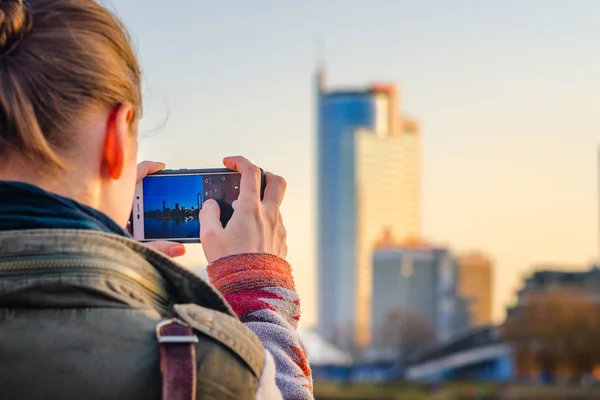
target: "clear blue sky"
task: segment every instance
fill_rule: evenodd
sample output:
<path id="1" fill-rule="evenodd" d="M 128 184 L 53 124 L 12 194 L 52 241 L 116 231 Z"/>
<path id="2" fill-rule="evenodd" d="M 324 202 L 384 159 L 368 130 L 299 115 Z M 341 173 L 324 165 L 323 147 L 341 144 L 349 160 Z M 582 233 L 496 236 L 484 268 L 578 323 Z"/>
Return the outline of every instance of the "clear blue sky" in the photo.
<path id="1" fill-rule="evenodd" d="M 504 305 L 511 300 L 523 273 L 539 262 L 589 263 L 596 254 L 596 147 L 600 139 L 600 1 L 586 0 L 469 0 L 438 1 L 370 0 L 260 0 L 190 1 L 113 0 L 114 6 L 131 30 L 137 44 L 145 76 L 144 86 L 146 103 L 141 156 L 166 162 L 170 168 L 218 167 L 222 156 L 239 153 L 286 177 L 290 185 L 283 212 L 289 229 L 290 257 L 305 308 L 304 323 L 313 323 L 315 310 L 313 237 L 314 187 L 314 146 L 312 78 L 316 57 L 316 37 L 324 36 L 329 85 L 362 85 L 377 81 L 393 81 L 401 86 L 404 108 L 422 122 L 424 138 L 424 230 L 428 238 L 459 250 L 482 249 L 497 259 L 496 316 L 501 316 Z M 203 264 L 201 251 L 195 247 L 183 261 L 189 265 Z"/>

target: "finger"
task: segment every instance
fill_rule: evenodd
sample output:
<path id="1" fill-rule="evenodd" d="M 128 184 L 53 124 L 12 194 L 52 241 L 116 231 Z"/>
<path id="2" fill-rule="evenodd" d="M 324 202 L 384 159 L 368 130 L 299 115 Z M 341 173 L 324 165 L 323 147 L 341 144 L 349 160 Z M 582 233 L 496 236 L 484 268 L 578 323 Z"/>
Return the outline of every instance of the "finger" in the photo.
<path id="1" fill-rule="evenodd" d="M 285 179 L 277 175 L 267 172 L 266 175 L 266 185 L 264 197 L 263 202 L 264 205 L 273 209 L 279 209 L 283 201 L 287 186 Z"/>
<path id="2" fill-rule="evenodd" d="M 240 156 L 230 157 L 224 159 L 224 164 L 226 168 L 239 172 L 241 174 L 240 191 L 240 201 L 244 201 L 245 198 L 256 200 L 260 200 L 261 177 L 261 173 L 260 169 L 245 158 Z"/>
<path id="3" fill-rule="evenodd" d="M 220 220 L 220 208 L 217 202 L 212 199 L 210 199 L 203 203 L 199 216 L 200 222 L 200 239 L 203 243 L 207 239 L 214 236 L 219 234 L 224 229 Z"/>
<path id="4" fill-rule="evenodd" d="M 139 163 L 137 167 L 136 183 L 138 183 L 142 180 L 148 175 L 155 173 L 164 169 L 166 166 L 164 163 L 148 161 L 144 161 Z"/>
<path id="5" fill-rule="evenodd" d="M 182 256 L 186 253 L 186 248 L 182 244 L 165 241 L 155 241 L 153 242 L 146 243 L 146 245 L 168 256 L 173 258 L 177 257 Z"/>

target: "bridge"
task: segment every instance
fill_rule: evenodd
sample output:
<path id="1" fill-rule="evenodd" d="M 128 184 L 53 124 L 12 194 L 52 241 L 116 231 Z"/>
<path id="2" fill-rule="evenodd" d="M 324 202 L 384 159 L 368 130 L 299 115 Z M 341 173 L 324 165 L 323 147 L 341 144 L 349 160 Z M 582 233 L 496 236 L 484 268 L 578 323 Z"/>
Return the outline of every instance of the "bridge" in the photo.
<path id="1" fill-rule="evenodd" d="M 497 327 L 489 326 L 468 331 L 449 342 L 437 346 L 423 353 L 406 368 L 405 377 L 410 380 L 420 381 L 459 380 L 477 380 L 498 381 L 511 380 L 514 375 L 513 358 L 511 346 L 501 341 Z"/>

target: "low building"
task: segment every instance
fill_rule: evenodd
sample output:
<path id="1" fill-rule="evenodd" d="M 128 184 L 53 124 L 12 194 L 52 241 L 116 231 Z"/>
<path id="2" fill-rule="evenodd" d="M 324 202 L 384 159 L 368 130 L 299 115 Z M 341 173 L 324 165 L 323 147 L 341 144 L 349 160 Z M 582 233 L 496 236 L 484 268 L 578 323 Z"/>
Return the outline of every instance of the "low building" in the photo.
<path id="1" fill-rule="evenodd" d="M 429 341 L 434 342 L 449 340 L 454 334 L 469 327 L 468 301 L 457 294 L 457 267 L 453 256 L 448 250 L 425 243 L 413 241 L 396 244 L 384 235 L 384 239 L 377 245 L 373 257 L 372 307 L 371 311 L 372 319 L 371 328 L 374 348 L 395 350 L 399 347 L 425 344 Z"/>
<path id="2" fill-rule="evenodd" d="M 528 277 L 517 294 L 517 304 L 507 310 L 507 318 L 503 328 L 505 339 L 511 342 L 514 348 L 516 376 L 520 379 L 549 381 L 562 380 L 576 380 L 587 374 L 591 374 L 595 367 L 600 366 L 600 354 L 595 343 L 600 329 L 600 269 L 597 265 L 584 272 L 580 267 L 555 265 L 545 265 Z"/>
<path id="3" fill-rule="evenodd" d="M 492 323 L 493 291 L 493 262 L 491 258 L 479 252 L 474 252 L 460 255 L 457 260 L 458 266 L 458 291 L 461 297 L 469 300 L 469 314 L 471 318 L 471 323 L 475 326 L 484 326 Z"/>

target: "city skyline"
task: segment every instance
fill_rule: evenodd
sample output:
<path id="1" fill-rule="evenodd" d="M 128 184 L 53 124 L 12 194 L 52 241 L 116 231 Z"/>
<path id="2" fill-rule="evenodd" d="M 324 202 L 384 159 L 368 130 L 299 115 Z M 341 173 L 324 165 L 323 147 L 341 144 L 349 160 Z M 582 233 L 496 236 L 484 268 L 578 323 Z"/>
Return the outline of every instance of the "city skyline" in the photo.
<path id="1" fill-rule="evenodd" d="M 163 2 L 149 0 L 142 6 L 130 0 L 115 0 L 114 5 L 131 30 L 140 53 L 144 76 L 145 115 L 141 129 L 140 157 L 166 162 L 169 168 L 217 167 L 224 155 L 243 154 L 268 169 L 286 177 L 290 187 L 282 210 L 289 233 L 289 255 L 303 303 L 303 324 L 313 324 L 315 315 L 314 202 L 313 106 L 310 78 L 315 66 L 314 37 L 325 36 L 325 52 L 332 86 L 360 85 L 381 80 L 397 82 L 405 94 L 406 107 L 420 117 L 424 132 L 423 232 L 428 239 L 461 252 L 479 248 L 496 259 L 494 319 L 499 320 L 518 287 L 523 274 L 536 264 L 551 261 L 582 265 L 597 257 L 596 207 L 596 153 L 600 123 L 596 112 L 600 99 L 600 54 L 591 50 L 600 31 L 596 21 L 600 6 L 596 1 L 556 2 L 451 3 L 399 1 L 378 6 L 371 1 L 333 2 L 308 1 L 292 5 L 267 0 L 260 8 L 238 1 L 235 7 L 206 1 L 190 2 L 175 0 L 166 9 Z M 183 263 L 197 267 L 205 262 L 200 246 L 190 246 Z"/>
<path id="2" fill-rule="evenodd" d="M 315 74 L 315 92 L 317 144 L 317 173 L 315 177 L 317 188 L 317 225 L 315 234 L 317 251 L 318 330 L 326 338 L 345 347 L 356 345 L 366 347 L 371 343 L 372 255 L 375 244 L 385 231 L 402 240 L 421 237 L 420 215 L 421 197 L 421 134 L 418 122 L 399 107 L 402 97 L 395 84 L 379 84 L 361 88 L 342 89 L 329 87 L 326 82 L 326 72 L 323 65 Z"/>

